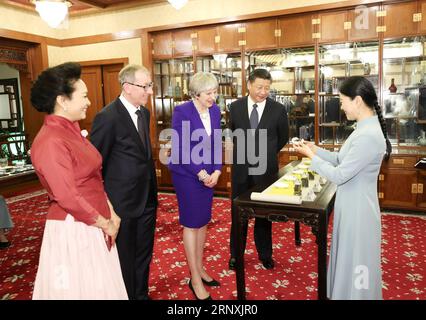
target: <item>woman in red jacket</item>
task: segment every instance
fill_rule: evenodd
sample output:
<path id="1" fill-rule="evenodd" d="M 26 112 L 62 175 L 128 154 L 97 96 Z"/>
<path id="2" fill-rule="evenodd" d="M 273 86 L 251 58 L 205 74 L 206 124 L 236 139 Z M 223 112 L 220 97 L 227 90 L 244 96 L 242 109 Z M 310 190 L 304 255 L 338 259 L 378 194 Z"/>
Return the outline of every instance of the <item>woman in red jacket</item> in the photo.
<path id="1" fill-rule="evenodd" d="M 116 214 L 104 191 L 101 170 L 102 159 L 99 153 L 81 133 L 78 121 L 86 118 L 86 112 L 90 104 L 85 83 L 80 79 L 81 67 L 75 63 L 67 63 L 45 70 L 38 78 L 31 90 L 31 102 L 38 111 L 47 113 L 42 127 L 34 140 L 31 150 L 31 160 L 42 185 L 46 188 L 50 202 L 40 255 L 40 260 L 33 293 L 33 299 L 128 299 L 121 272 L 117 250 L 114 244 L 120 226 L 120 219 Z"/>

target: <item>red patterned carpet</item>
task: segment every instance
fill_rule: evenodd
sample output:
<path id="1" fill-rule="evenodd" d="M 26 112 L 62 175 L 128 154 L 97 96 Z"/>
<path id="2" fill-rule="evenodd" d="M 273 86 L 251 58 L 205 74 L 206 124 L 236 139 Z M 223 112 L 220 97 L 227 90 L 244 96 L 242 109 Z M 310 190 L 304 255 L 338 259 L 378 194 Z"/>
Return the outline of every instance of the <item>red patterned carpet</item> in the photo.
<path id="1" fill-rule="evenodd" d="M 252 228 L 250 228 L 246 260 L 248 299 L 280 299 L 317 299 L 316 284 L 317 279 L 316 266 L 316 247 L 314 239 L 308 227 L 301 226 L 302 247 L 298 248 L 294 245 L 293 223 L 275 223 L 273 228 L 274 232 L 274 258 L 277 264 L 273 271 L 265 270 L 259 262 L 253 244 Z M 415 299 L 426 300 L 426 217 L 421 217 L 384 214 L 382 219 L 383 227 L 382 265 L 383 269 L 383 294 L 385 299 Z M 38 193 L 8 199 L 8 204 L 16 227 L 7 235 L 13 244 L 9 249 L 0 250 L 0 299 L 30 299 L 37 267 L 47 205 L 47 195 Z M 177 203 L 174 195 L 160 193 L 154 257 L 151 269 L 150 294 L 153 299 L 194 299 L 187 285 L 189 273 L 183 251 L 182 230 L 178 223 Z M 215 199 L 213 220 L 210 224 L 205 255 L 207 267 L 211 275 L 221 282 L 221 287 L 212 289 L 211 294 L 214 299 L 236 299 L 235 273 L 227 269 L 230 220 L 230 201 L 226 199 Z"/>

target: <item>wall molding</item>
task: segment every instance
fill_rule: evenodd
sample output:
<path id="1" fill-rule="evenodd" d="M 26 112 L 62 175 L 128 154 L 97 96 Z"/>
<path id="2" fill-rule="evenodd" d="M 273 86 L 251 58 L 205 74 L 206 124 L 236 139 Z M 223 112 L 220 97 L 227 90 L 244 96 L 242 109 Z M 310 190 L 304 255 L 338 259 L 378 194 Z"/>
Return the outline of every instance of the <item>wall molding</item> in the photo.
<path id="1" fill-rule="evenodd" d="M 60 46 L 60 40 L 58 39 L 42 36 L 23 32 L 0 28 L 0 37 L 5 38 L 22 41 L 33 43 L 45 43 L 49 45 L 56 46 Z"/>
<path id="2" fill-rule="evenodd" d="M 108 59 L 98 60 L 82 61 L 77 62 L 82 66 L 106 65 L 119 64 L 127 65 L 129 63 L 129 59 L 126 57 L 124 58 L 120 58 Z"/>

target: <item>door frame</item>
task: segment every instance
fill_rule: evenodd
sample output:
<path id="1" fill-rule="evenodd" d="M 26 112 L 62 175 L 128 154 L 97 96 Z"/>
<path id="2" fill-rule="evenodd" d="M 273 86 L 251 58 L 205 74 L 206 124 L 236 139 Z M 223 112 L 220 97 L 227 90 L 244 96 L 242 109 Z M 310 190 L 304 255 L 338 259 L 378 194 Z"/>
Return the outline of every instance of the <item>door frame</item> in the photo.
<path id="1" fill-rule="evenodd" d="M 113 58 L 113 59 L 93 60 L 87 61 L 83 61 L 77 62 L 82 66 L 93 66 L 100 65 L 98 66 L 105 65 L 118 64 L 122 63 L 124 66 L 128 64 L 129 63 L 129 59 L 127 58 Z"/>

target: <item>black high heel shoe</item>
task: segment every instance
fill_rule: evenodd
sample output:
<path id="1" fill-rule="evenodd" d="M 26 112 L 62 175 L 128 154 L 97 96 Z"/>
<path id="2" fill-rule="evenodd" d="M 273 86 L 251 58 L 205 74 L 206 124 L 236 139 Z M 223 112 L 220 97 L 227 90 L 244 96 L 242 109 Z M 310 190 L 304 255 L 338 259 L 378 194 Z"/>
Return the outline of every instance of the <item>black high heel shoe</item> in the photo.
<path id="1" fill-rule="evenodd" d="M 192 285 L 192 279 L 191 279 L 188 284 L 188 285 L 190 289 L 194 295 L 197 301 L 198 300 L 204 301 L 209 300 L 213 300 L 210 295 L 206 298 L 202 299 L 198 298 L 198 296 L 196 294 Z"/>
<path id="2" fill-rule="evenodd" d="M 213 279 L 210 281 L 208 281 L 202 278 L 202 282 L 206 285 L 210 287 L 220 286 L 220 282 L 216 281 L 218 280 Z"/>

